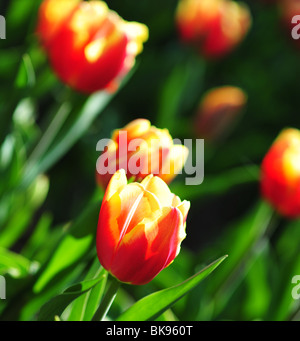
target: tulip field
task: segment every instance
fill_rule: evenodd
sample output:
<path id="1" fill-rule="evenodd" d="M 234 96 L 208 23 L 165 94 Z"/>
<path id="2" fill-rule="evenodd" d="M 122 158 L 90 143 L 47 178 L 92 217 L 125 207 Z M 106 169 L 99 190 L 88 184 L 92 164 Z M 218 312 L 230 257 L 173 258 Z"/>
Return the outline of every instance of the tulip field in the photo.
<path id="1" fill-rule="evenodd" d="M 105 335 L 125 335 L 118 322 L 146 321 L 167 324 L 163 335 L 193 335 L 193 321 L 300 321 L 300 112 L 299 105 L 300 47 L 300 2 L 296 0 L 106 0 L 0 0 L 0 321 L 51 321 L 55 323 L 70 321 L 89 321 L 106 324 Z M 127 336 L 141 337 L 139 329 L 132 329 Z"/>

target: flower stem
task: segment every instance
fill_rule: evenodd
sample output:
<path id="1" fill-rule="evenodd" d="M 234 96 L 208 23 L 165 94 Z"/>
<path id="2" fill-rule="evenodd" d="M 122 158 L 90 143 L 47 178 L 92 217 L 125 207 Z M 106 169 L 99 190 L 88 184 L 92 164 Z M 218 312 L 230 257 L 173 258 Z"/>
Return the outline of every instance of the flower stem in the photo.
<path id="1" fill-rule="evenodd" d="M 105 295 L 97 310 L 94 315 L 92 319 L 92 321 L 103 321 L 107 314 L 117 294 L 117 292 L 121 284 L 118 280 L 113 277 L 111 277 L 111 281 L 110 286 Z"/>

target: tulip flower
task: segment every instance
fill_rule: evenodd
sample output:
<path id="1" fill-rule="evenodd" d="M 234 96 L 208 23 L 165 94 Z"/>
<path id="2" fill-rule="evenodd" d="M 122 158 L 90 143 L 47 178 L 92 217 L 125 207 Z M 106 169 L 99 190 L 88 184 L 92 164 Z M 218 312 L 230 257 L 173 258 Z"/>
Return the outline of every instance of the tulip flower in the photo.
<path id="1" fill-rule="evenodd" d="M 187 216 L 190 206 L 189 202 L 180 200 L 176 195 L 172 194 L 166 183 L 161 179 L 150 174 L 140 183 L 127 183 L 125 171 L 121 168 L 112 177 L 106 190 L 99 216 L 96 244 L 99 261 L 105 269 L 121 282 L 137 285 L 145 284 L 152 280 L 158 273 L 169 265 L 179 253 L 182 240 L 186 237 L 185 229 Z"/>
<path id="2" fill-rule="evenodd" d="M 245 4 L 236 2 L 229 0 L 180 0 L 176 13 L 176 22 L 180 36 L 183 42 L 194 45 L 206 58 L 219 58 L 224 56 L 231 52 L 245 37 L 251 25 L 251 15 L 248 8 Z"/>
<path id="3" fill-rule="evenodd" d="M 156 175 L 163 179 L 166 183 L 170 183 L 174 178 L 182 169 L 187 159 L 189 150 L 186 146 L 174 143 L 167 129 L 159 129 L 151 125 L 150 121 L 143 119 L 136 119 L 121 129 L 114 131 L 105 151 L 101 155 L 97 161 L 97 171 L 96 175 L 97 183 L 105 189 L 111 177 L 118 169 L 126 169 L 127 177 L 136 181 L 140 181 L 150 174 Z"/>
<path id="4" fill-rule="evenodd" d="M 49 58 L 50 63 L 57 76 L 66 84 L 76 90 L 88 94 L 101 90 L 115 90 L 122 79 L 134 65 L 136 56 L 142 51 L 144 42 L 148 39 L 148 29 L 145 25 L 135 22 L 126 22 L 115 12 L 109 9 L 104 1 L 55 0 L 44 0 L 40 8 L 37 29 L 37 34 Z"/>
<path id="5" fill-rule="evenodd" d="M 300 217 L 300 130 L 289 128 L 282 131 L 273 144 L 263 160 L 261 170 L 261 189 L 263 197 L 272 204 L 275 209 L 281 214 L 289 218 L 296 218 Z"/>
<path id="6" fill-rule="evenodd" d="M 199 105 L 196 117 L 195 127 L 196 133 L 199 137 L 212 141 L 218 139 L 224 135 L 232 126 L 244 107 L 247 101 L 247 96 L 243 90 L 237 87 L 231 86 L 221 86 L 223 87 L 214 88 L 205 93 Z"/>

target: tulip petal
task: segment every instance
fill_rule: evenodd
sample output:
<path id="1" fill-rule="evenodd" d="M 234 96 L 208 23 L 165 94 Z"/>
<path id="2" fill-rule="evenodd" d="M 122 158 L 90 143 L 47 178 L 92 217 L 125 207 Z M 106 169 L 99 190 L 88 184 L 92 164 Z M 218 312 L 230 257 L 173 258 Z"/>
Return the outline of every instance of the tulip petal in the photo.
<path id="1" fill-rule="evenodd" d="M 109 200 L 112 195 L 117 192 L 120 193 L 123 188 L 127 185 L 127 178 L 124 169 L 120 169 L 112 176 L 106 190 L 105 195 L 103 199 L 103 201 Z"/>
<path id="2" fill-rule="evenodd" d="M 180 211 L 176 208 L 163 208 L 162 215 L 159 219 L 154 220 L 146 219 L 138 225 L 125 236 L 116 251 L 112 262 L 111 271 L 119 280 L 133 284 L 145 284 L 151 280 L 174 259 L 178 251 L 178 247 L 182 240 L 182 236 L 181 231 L 183 226 L 182 215 Z"/>
<path id="3" fill-rule="evenodd" d="M 181 203 L 181 199 L 179 197 L 174 194 L 174 196 L 172 202 L 172 207 L 176 207 L 180 205 Z"/>
<path id="4" fill-rule="evenodd" d="M 168 157 L 164 162 L 163 166 L 161 170 L 160 178 L 162 178 L 166 183 L 170 183 L 176 175 L 180 173 L 187 159 L 189 153 L 189 149 L 184 145 L 174 145 L 171 149 Z"/>
<path id="5" fill-rule="evenodd" d="M 278 212 L 284 216 L 291 218 L 295 218 L 299 217 L 300 211 L 300 157 L 299 159 L 300 134 L 298 130 L 289 128 L 282 131 L 275 141 L 263 160 L 261 168 L 261 191 L 264 198 L 271 203 Z"/>
<path id="6" fill-rule="evenodd" d="M 126 186 L 120 194 L 121 202 L 121 210 L 120 215 L 118 218 L 118 223 L 120 230 L 120 241 L 124 236 L 131 229 L 136 225 L 134 225 L 137 221 L 137 216 L 140 216 L 138 208 L 142 200 L 143 196 L 143 189 L 138 183 L 133 183 Z"/>
<path id="7" fill-rule="evenodd" d="M 156 176 L 155 177 L 147 176 L 141 183 L 145 189 L 154 194 L 155 194 L 159 201 L 162 207 L 165 207 L 173 205 L 172 204 L 173 199 L 173 195 L 170 190 L 167 184 L 160 178 Z"/>
<path id="8" fill-rule="evenodd" d="M 37 28 L 37 32 L 45 48 L 49 48 L 52 39 L 57 32 L 59 28 L 64 22 L 70 18 L 79 4 L 79 0 L 59 0 L 61 1 L 53 0 L 47 0 L 42 2 L 40 7 L 39 14 L 39 19 Z"/>
<path id="9" fill-rule="evenodd" d="M 129 55 L 134 55 L 134 56 L 142 52 L 143 48 L 143 43 L 148 40 L 149 36 L 149 32 L 148 27 L 144 25 L 136 22 L 125 22 L 123 26 L 123 29 L 129 38 L 130 43 L 128 45 L 127 51 Z"/>
<path id="10" fill-rule="evenodd" d="M 132 183 L 127 186 L 122 190 L 120 194 L 120 198 L 122 203 L 120 216 L 118 218 L 118 224 L 120 228 L 120 242 L 126 233 L 127 234 L 146 217 L 151 217 L 154 212 L 160 209 L 160 205 L 154 194 L 147 191 L 141 185 L 137 183 Z"/>
<path id="11" fill-rule="evenodd" d="M 126 186 L 127 181 L 124 170 L 120 170 L 113 176 L 108 187 L 100 212 L 99 219 L 97 237 L 97 251 L 99 259 L 102 265 L 108 270 L 110 269 L 113 256 L 116 249 L 126 234 L 128 233 L 147 216 L 148 216 L 152 222 L 155 212 L 160 210 L 159 202 L 153 194 L 147 191 L 139 184 L 135 184 L 133 183 Z"/>
<path id="12" fill-rule="evenodd" d="M 190 202 L 185 200 L 182 203 L 177 206 L 176 207 L 181 211 L 183 218 L 183 222 L 185 222 L 187 217 L 188 212 L 190 208 Z"/>
<path id="13" fill-rule="evenodd" d="M 99 216 L 97 232 L 96 244 L 98 257 L 100 262 L 105 269 L 109 270 L 111 266 L 112 259 L 115 249 L 119 242 L 120 238 L 120 234 L 118 222 L 117 220 L 121 212 L 121 200 L 118 192 L 115 192 L 110 198 L 109 200 L 104 200 L 102 204 Z"/>
<path id="14" fill-rule="evenodd" d="M 112 140 L 117 141 L 118 141 L 119 132 L 122 131 L 126 131 L 127 133 L 127 140 L 129 141 L 134 138 L 139 137 L 143 134 L 148 131 L 151 125 L 150 121 L 146 119 L 136 119 L 128 124 L 122 129 L 119 130 L 115 130 L 112 135 Z"/>

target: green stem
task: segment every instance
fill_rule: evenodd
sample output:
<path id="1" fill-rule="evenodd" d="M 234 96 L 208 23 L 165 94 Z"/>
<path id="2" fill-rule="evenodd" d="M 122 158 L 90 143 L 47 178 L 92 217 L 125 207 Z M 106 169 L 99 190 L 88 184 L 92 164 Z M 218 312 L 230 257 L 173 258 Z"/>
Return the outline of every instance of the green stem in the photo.
<path id="1" fill-rule="evenodd" d="M 92 321 L 103 321 L 107 314 L 117 294 L 117 292 L 121 284 L 118 280 L 113 277 L 111 277 L 111 282 L 110 286 L 103 299 L 94 315 L 92 319 Z"/>
<path id="2" fill-rule="evenodd" d="M 71 107 L 69 102 L 64 102 L 60 107 L 57 112 L 51 123 L 49 125 L 47 129 L 41 138 L 39 142 L 30 156 L 28 160 L 28 163 L 34 163 L 43 156 L 48 149 L 51 144 L 54 140 L 57 134 L 66 120 L 67 117 L 71 111 Z"/>

